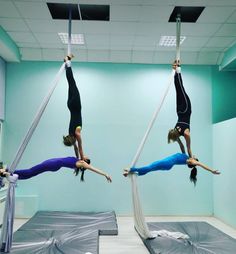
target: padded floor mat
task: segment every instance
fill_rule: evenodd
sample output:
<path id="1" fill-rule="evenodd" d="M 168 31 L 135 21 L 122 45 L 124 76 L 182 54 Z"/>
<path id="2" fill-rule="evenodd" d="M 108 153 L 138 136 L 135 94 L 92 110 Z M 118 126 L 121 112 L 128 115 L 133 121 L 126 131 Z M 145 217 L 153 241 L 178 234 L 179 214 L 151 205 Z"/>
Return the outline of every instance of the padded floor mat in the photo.
<path id="1" fill-rule="evenodd" d="M 99 254 L 99 235 L 118 235 L 118 229 L 115 212 L 65 212 L 43 211 L 39 211 L 27 222 L 14 233 L 13 238 L 13 245 L 10 253 L 19 254 Z"/>
<path id="2" fill-rule="evenodd" d="M 153 223 L 148 223 L 148 227 L 149 227 L 151 231 L 156 230 L 158 231 L 163 229 L 172 232 L 180 232 L 186 234 L 191 238 L 187 239 L 176 239 L 169 237 L 157 237 L 154 239 L 142 239 L 151 254 L 158 254 L 162 253 L 169 254 L 236 254 L 236 239 L 231 237 L 207 223 L 205 222 L 155 222 Z"/>

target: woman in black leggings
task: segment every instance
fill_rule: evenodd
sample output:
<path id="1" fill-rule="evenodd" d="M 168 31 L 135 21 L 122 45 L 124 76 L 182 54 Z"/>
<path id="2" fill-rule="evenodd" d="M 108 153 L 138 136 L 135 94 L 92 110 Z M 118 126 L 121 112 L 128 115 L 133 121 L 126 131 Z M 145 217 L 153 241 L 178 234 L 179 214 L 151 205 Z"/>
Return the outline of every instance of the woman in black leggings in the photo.
<path id="1" fill-rule="evenodd" d="M 175 128 L 170 130 L 168 134 L 168 143 L 172 142 L 177 141 L 180 147 L 181 151 L 182 151 L 184 146 L 181 140 L 180 141 L 180 136 L 183 136 L 186 142 L 186 145 L 189 157 L 192 157 L 192 154 L 190 142 L 190 127 L 191 107 L 191 103 L 189 98 L 184 88 L 182 79 L 181 74 L 181 70 L 179 61 L 175 61 L 173 65 L 173 69 L 175 70 L 174 83 L 175 83 L 176 95 L 176 102 L 177 106 L 176 107 L 178 118 L 178 120 L 175 126 Z"/>
<path id="2" fill-rule="evenodd" d="M 65 136 L 63 136 L 63 141 L 64 145 L 69 146 L 74 146 L 74 150 L 77 158 L 81 158 L 79 159 L 84 160 L 88 159 L 84 156 L 82 145 L 81 129 L 82 131 L 82 120 L 81 109 L 82 109 L 81 105 L 80 94 L 73 76 L 73 74 L 71 66 L 71 57 L 67 56 L 64 61 L 65 61 L 66 67 L 66 75 L 68 83 L 68 98 L 67 105 L 70 112 L 70 114 L 69 135 Z"/>

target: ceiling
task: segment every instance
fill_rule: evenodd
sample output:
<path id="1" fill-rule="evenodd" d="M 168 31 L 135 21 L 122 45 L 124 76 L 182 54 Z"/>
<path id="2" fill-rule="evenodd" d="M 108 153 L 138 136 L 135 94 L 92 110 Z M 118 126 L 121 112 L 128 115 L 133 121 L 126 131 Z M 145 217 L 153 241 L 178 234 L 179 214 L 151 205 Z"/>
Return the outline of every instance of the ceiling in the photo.
<path id="1" fill-rule="evenodd" d="M 58 33 L 68 31 L 68 20 L 53 20 L 47 6 L 46 2 L 57 3 L 106 4 L 110 5 L 110 21 L 97 21 L 73 20 L 72 25 L 72 33 L 83 33 L 85 38 L 85 45 L 74 45 L 71 50 L 75 56 L 75 61 L 84 62 L 100 62 L 164 64 L 172 62 L 175 57 L 175 47 L 169 47 L 157 46 L 162 35 L 176 35 L 176 24 L 167 22 L 175 6 L 204 6 L 205 8 L 198 19 L 196 23 L 181 23 L 181 34 L 187 38 L 181 46 L 181 60 L 186 64 L 191 64 L 220 65 L 226 52 L 232 48 L 236 42 L 236 0 L 149 0 L 82 0 L 78 1 L 70 0 L 66 1 L 58 0 L 0 0 L 0 24 L 3 29 L 15 43 L 19 49 L 22 60 L 49 61 L 61 61 L 67 53 L 67 46 L 61 43 Z"/>

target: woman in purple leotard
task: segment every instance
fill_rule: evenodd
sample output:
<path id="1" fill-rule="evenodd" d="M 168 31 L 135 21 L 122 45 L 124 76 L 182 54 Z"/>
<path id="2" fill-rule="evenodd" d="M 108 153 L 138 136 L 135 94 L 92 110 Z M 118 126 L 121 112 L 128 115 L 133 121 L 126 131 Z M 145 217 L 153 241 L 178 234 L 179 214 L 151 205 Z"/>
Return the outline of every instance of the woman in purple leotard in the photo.
<path id="1" fill-rule="evenodd" d="M 38 175 L 45 172 L 49 172 L 49 171 L 53 172 L 57 171 L 63 167 L 74 169 L 75 175 L 77 175 L 81 169 L 82 171 L 86 170 L 86 169 L 106 177 L 106 178 L 110 183 L 112 181 L 111 176 L 99 169 L 94 167 L 88 163 L 82 160 L 80 160 L 75 157 L 65 157 L 61 158 L 55 158 L 49 159 L 28 169 L 16 169 L 13 175 L 8 172 L 7 169 L 2 166 L 0 170 L 0 176 L 3 177 L 5 176 L 10 179 L 13 178 L 17 178 L 21 180 L 29 179 L 30 178 Z"/>

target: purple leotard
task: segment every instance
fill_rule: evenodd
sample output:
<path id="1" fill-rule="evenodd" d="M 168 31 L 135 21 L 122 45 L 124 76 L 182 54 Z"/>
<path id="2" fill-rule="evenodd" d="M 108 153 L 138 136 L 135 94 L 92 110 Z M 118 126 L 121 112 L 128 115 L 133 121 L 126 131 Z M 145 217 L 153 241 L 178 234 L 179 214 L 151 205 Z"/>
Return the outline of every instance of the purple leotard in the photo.
<path id="1" fill-rule="evenodd" d="M 74 169 L 76 168 L 76 163 L 78 159 L 75 157 L 65 157 L 63 158 L 55 158 L 49 159 L 45 161 L 28 169 L 23 169 L 15 170 L 14 174 L 18 174 L 18 179 L 22 180 L 30 178 L 45 172 L 52 171 L 54 172 L 59 170 L 60 168 L 64 167 Z"/>

